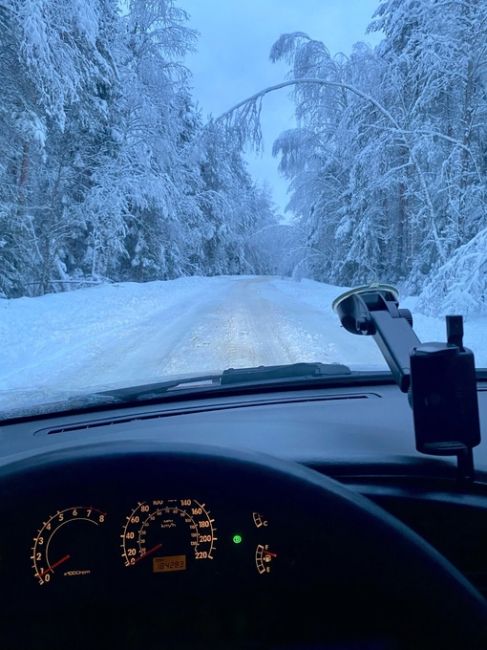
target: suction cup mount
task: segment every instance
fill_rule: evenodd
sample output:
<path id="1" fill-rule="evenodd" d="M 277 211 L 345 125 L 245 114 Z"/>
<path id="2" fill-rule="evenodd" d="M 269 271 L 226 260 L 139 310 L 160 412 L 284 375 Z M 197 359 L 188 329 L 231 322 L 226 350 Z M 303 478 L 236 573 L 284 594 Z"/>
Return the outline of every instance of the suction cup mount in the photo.
<path id="1" fill-rule="evenodd" d="M 463 316 L 446 316 L 447 342 L 421 343 L 413 329 L 413 319 L 409 310 L 399 308 L 399 294 L 395 286 L 384 284 L 375 284 L 355 288 L 340 295 L 333 302 L 332 307 L 337 313 L 344 328 L 353 334 L 373 336 L 387 363 L 397 384 L 403 392 L 408 393 L 409 402 L 413 410 L 417 451 L 426 454 L 441 456 L 457 455 L 459 479 L 473 481 L 474 473 L 472 448 L 481 442 L 474 354 L 463 346 Z"/>

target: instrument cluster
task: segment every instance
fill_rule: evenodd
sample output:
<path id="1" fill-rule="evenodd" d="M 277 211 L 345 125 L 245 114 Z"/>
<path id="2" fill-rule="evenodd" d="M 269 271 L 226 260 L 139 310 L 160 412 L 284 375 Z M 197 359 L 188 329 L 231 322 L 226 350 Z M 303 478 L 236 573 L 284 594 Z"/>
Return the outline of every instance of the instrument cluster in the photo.
<path id="1" fill-rule="evenodd" d="M 259 512 L 239 513 L 238 522 L 227 517 L 221 528 L 209 505 L 200 499 L 185 496 L 180 498 L 154 498 L 136 502 L 124 513 L 93 505 L 79 504 L 64 507 L 48 515 L 33 535 L 30 557 L 33 577 L 39 586 L 47 589 L 54 583 L 67 580 L 86 581 L 100 573 L 100 578 L 105 579 L 107 570 L 116 558 L 121 571 L 154 576 L 162 580 L 169 574 L 197 572 L 200 567 L 213 565 L 217 568 L 220 554 L 228 560 L 250 567 L 256 576 L 269 575 L 277 563 L 278 553 L 273 543 L 272 530 L 265 515 Z"/>

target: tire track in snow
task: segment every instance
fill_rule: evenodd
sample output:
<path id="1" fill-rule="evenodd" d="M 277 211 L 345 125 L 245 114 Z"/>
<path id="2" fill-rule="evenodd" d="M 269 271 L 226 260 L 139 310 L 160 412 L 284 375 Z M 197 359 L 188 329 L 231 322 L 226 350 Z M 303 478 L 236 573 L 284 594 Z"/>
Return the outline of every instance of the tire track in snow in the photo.
<path id="1" fill-rule="evenodd" d="M 289 300 L 280 303 L 278 293 L 272 300 L 272 280 L 267 278 L 250 278 L 235 282 L 229 293 L 214 310 L 202 315 L 202 319 L 174 349 L 169 352 L 161 368 L 166 375 L 195 372 L 221 371 L 226 368 L 265 365 L 274 365 L 307 361 L 340 362 L 334 344 L 328 341 L 324 329 L 324 316 L 320 314 L 315 331 L 310 331 L 306 324 L 306 317 L 310 306 L 300 305 L 295 309 Z"/>

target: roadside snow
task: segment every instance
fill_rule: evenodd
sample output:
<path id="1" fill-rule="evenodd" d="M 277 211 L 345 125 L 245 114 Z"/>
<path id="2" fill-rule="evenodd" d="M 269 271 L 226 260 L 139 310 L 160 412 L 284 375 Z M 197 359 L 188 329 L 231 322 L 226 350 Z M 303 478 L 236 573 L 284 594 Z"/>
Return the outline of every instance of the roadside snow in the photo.
<path id="1" fill-rule="evenodd" d="M 116 386 L 127 386 L 162 380 L 170 376 L 217 372 L 229 367 L 281 364 L 302 361 L 338 362 L 357 368 L 385 368 L 385 364 L 372 338 L 352 336 L 340 327 L 336 316 L 331 309 L 331 301 L 344 289 L 307 280 L 296 281 L 269 277 L 193 277 L 163 282 L 114 284 L 36 298 L 0 300 L 0 408 L 12 408 L 41 402 L 54 393 L 79 393 Z M 487 366 L 487 347 L 482 344 L 487 318 L 483 317 L 466 323 L 467 343 L 476 351 L 477 366 Z M 417 315 L 414 323 L 422 340 L 445 339 L 443 320 Z M 402 304 L 414 309 L 415 299 L 408 299 Z"/>

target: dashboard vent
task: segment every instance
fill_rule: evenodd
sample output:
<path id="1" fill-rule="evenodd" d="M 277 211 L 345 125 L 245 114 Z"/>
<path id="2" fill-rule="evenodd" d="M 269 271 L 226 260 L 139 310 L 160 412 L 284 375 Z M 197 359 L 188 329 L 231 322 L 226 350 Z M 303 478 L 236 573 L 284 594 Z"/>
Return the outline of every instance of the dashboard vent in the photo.
<path id="1" fill-rule="evenodd" d="M 54 435 L 91 430 L 95 428 L 116 426 L 115 425 L 146 421 L 178 416 L 217 411 L 265 406 L 276 404 L 287 404 L 309 402 L 329 402 L 371 399 L 380 398 L 380 394 L 372 393 L 352 393 L 348 394 L 338 394 L 318 397 L 314 396 L 289 398 L 263 398 L 258 400 L 254 398 L 248 402 L 233 402 L 227 405 L 187 408 L 174 408 L 162 411 L 147 412 L 107 418 L 101 418 L 41 429 L 35 431 L 34 436 Z"/>

